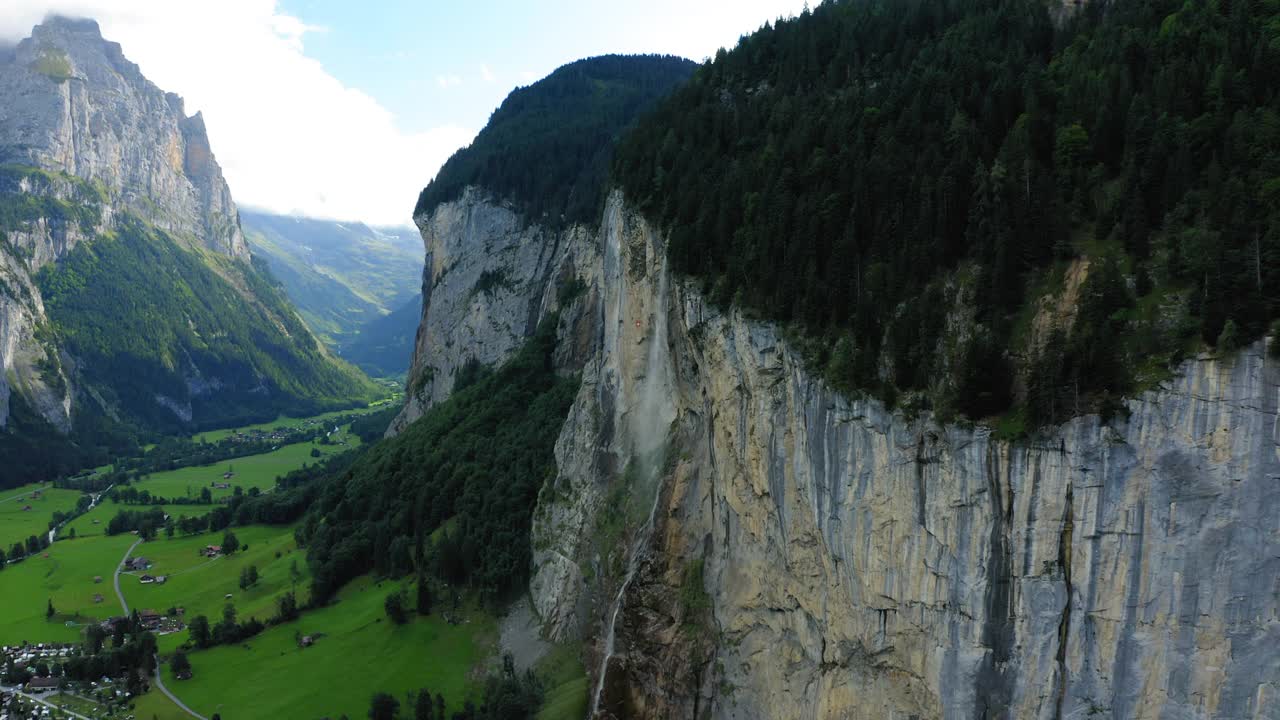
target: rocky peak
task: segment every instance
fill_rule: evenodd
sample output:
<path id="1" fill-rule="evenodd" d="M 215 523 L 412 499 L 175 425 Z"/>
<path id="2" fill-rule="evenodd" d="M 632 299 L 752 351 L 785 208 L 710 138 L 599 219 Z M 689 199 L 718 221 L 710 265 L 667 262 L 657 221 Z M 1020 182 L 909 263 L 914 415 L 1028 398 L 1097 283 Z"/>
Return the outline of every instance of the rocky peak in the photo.
<path id="1" fill-rule="evenodd" d="M 127 210 L 186 241 L 246 262 L 249 256 L 230 191 L 212 154 L 202 117 L 186 117 L 180 96 L 163 91 L 144 77 L 137 65 L 126 58 L 119 44 L 104 39 L 95 20 L 50 16 L 0 64 L 0 95 L 7 99 L 0 111 L 0 164 L 25 165 L 74 176 L 100 185 L 114 209 Z"/>

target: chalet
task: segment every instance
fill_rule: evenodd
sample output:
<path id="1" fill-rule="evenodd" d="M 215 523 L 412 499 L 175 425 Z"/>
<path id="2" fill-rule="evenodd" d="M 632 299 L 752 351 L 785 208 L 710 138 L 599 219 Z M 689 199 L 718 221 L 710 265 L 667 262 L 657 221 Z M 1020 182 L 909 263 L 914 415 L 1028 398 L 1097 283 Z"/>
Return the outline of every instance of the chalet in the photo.
<path id="1" fill-rule="evenodd" d="M 212 558 L 218 556 L 221 552 L 221 545 L 208 545 L 201 552 L 202 555 Z"/>
<path id="2" fill-rule="evenodd" d="M 230 489 L 231 487 L 230 483 L 219 483 L 215 482 L 212 486 L 216 489 L 223 490 Z"/>
<path id="3" fill-rule="evenodd" d="M 151 563 L 144 557 L 135 557 L 137 558 L 132 558 L 125 563 L 131 570 L 140 571 L 149 569 L 151 567 Z"/>
<path id="4" fill-rule="evenodd" d="M 145 574 L 140 577 L 140 584 L 151 584 L 156 582 L 156 579 L 153 575 Z"/>
<path id="5" fill-rule="evenodd" d="M 309 647 L 313 645 L 315 641 L 314 637 L 310 635 L 305 635 L 300 638 L 299 643 L 301 647 Z"/>
<path id="6" fill-rule="evenodd" d="M 94 604 L 100 604 L 105 600 L 101 594 L 94 594 L 93 599 Z"/>
<path id="7" fill-rule="evenodd" d="M 102 576 L 98 575 L 99 576 L 94 576 L 93 581 L 95 584 L 99 584 L 103 582 L 103 580 Z"/>
<path id="8" fill-rule="evenodd" d="M 229 480 L 234 477 L 234 472 L 230 471 L 228 471 L 223 474 L 223 479 L 225 480 Z"/>
<path id="9" fill-rule="evenodd" d="M 33 678 L 28 682 L 26 687 L 28 692 L 40 693 L 56 689 L 59 684 L 59 678 L 51 677 L 37 677 Z"/>
<path id="10" fill-rule="evenodd" d="M 153 630 L 159 627 L 163 618 L 156 610 L 147 609 L 139 612 L 139 619 L 143 626 L 149 630 Z"/>
<path id="11" fill-rule="evenodd" d="M 22 510 L 24 512 L 28 512 L 32 511 L 32 506 L 30 505 L 25 505 Z"/>

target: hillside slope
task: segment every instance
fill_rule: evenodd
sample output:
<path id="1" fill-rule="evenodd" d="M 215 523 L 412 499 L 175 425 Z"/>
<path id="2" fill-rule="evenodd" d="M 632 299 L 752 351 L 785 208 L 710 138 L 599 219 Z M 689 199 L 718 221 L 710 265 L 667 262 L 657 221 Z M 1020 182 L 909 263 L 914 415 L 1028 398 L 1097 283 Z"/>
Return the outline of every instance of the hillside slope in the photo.
<path id="1" fill-rule="evenodd" d="M 313 332 L 333 350 L 352 340 L 360 328 L 404 306 L 420 291 L 423 252 L 420 237 L 410 228 L 372 228 L 361 223 L 344 223 L 308 218 L 275 215 L 243 210 L 241 216 L 250 248 L 255 254 L 264 258 Z"/>
<path id="2" fill-rule="evenodd" d="M 331 358 L 307 330 L 266 271 L 252 263 L 229 190 L 210 149 L 200 116 L 185 117 L 181 99 L 156 88 L 126 59 L 117 44 L 103 40 L 95 23 L 52 17 L 0 61 L 0 212 L 0 365 L 0 452 L 13 461 L 0 466 L 0 485 L 46 479 L 84 465 L 102 463 L 144 435 L 337 407 L 368 399 L 375 390 L 358 371 Z"/>

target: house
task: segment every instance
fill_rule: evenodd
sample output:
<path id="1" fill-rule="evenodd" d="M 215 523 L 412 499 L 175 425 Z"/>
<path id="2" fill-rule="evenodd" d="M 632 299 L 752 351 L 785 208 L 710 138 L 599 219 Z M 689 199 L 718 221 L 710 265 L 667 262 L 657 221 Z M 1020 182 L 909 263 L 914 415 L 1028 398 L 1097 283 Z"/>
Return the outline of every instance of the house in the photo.
<path id="1" fill-rule="evenodd" d="M 36 490 L 31 493 L 32 500 L 33 499 L 39 499 L 42 497 L 42 493 L 40 490 Z"/>
<path id="2" fill-rule="evenodd" d="M 24 512 L 28 512 L 32 511 L 32 506 L 30 505 L 25 505 L 22 510 Z"/>
<path id="3" fill-rule="evenodd" d="M 151 609 L 147 609 L 139 612 L 139 619 L 142 625 L 149 630 L 153 630 L 159 627 L 163 618 L 159 613 Z"/>
<path id="4" fill-rule="evenodd" d="M 216 489 L 223 490 L 230 489 L 231 485 L 228 483 L 219 483 L 215 482 L 212 486 Z"/>
<path id="5" fill-rule="evenodd" d="M 94 576 L 93 581 L 95 584 L 99 584 L 103 582 L 103 580 L 102 576 L 98 575 L 99 576 Z"/>
<path id="6" fill-rule="evenodd" d="M 221 552 L 221 545 L 207 545 L 201 553 L 204 556 L 212 558 L 218 556 Z"/>
<path id="7" fill-rule="evenodd" d="M 315 641 L 314 637 L 310 635 L 305 635 L 300 638 L 299 643 L 301 647 L 309 647 L 313 645 Z"/>
<path id="8" fill-rule="evenodd" d="M 39 693 L 58 688 L 59 682 L 58 678 L 51 677 L 36 677 L 31 679 L 27 684 L 27 691 L 32 692 Z"/>
<path id="9" fill-rule="evenodd" d="M 230 471 L 228 471 L 223 474 L 223 478 L 224 480 L 228 480 L 234 477 L 234 472 Z"/>
<path id="10" fill-rule="evenodd" d="M 153 575 L 145 574 L 140 577 L 140 584 L 150 584 L 155 583 L 156 579 Z"/>
<path id="11" fill-rule="evenodd" d="M 125 563 L 131 570 L 138 571 L 146 570 L 151 567 L 151 563 L 144 557 L 135 557 L 137 558 L 132 558 Z"/>
<path id="12" fill-rule="evenodd" d="M 167 580 L 167 576 L 161 575 L 155 577 L 155 584 L 164 584 Z"/>
<path id="13" fill-rule="evenodd" d="M 101 594 L 94 594 L 93 599 L 94 604 L 100 604 L 105 600 Z"/>

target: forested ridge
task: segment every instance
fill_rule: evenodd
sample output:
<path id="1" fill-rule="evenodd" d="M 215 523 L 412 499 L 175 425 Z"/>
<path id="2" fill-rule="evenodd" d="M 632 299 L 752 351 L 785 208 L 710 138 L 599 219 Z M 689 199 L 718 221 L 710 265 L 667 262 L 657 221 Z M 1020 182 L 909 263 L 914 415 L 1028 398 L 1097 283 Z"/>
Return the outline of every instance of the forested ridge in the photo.
<path id="1" fill-rule="evenodd" d="M 115 233 L 78 246 L 56 265 L 46 266 L 37 277 L 57 343 L 83 362 L 79 371 L 111 407 L 145 428 L 156 432 L 207 428 L 271 419 L 282 413 L 305 415 L 351 405 L 356 399 L 371 400 L 376 391 L 357 371 L 327 358 L 263 267 L 237 265 L 214 258 L 202 258 L 142 222 L 125 217 Z M 215 262 L 226 262 L 225 272 L 241 281 L 252 294 L 250 299 L 208 265 Z M 170 407 L 157 401 L 158 396 L 170 397 L 172 405 L 190 402 L 192 419 L 183 421 Z M 193 378 L 193 365 L 204 375 Z"/>
<path id="2" fill-rule="evenodd" d="M 554 228 L 577 222 L 596 222 L 601 207 L 613 149 L 618 137 L 646 108 L 692 74 L 694 63 L 674 56 L 632 56 L 610 55 L 576 61 L 560 68 L 542 80 L 510 93 L 471 144 L 455 152 L 421 193 L 414 211 L 415 216 L 432 211 L 438 204 L 457 199 L 468 185 L 477 185 L 516 205 L 523 214 Z"/>
<path id="3" fill-rule="evenodd" d="M 613 174 L 631 200 L 669 231 L 673 268 L 699 278 L 712 299 L 787 324 L 814 364 L 840 387 L 908 398 L 947 415 L 987 416 L 1011 410 L 1034 424 L 1113 405 L 1118 397 L 1155 380 L 1201 343 L 1230 350 L 1266 331 L 1280 304 L 1280 2 L 1147 0 L 1087 4 L 1076 14 L 1040 0 L 862 0 L 826 3 L 750 36 L 700 69 L 620 142 Z M 1049 323 L 1037 317 L 1041 295 L 1066 294 L 1074 311 Z"/>
<path id="4" fill-rule="evenodd" d="M 60 393 L 69 389 L 74 395 L 69 433 L 48 423 L 21 390 L 8 396 L 9 418 L 0 432 L 0 455 L 12 461 L 0 467 L 0 487 L 52 479 L 139 453 L 139 444 L 166 434 L 272 419 L 282 413 L 302 415 L 365 404 L 380 391 L 357 370 L 327 356 L 301 322 L 276 281 L 258 261 L 250 265 L 181 245 L 166 233 L 127 213 L 116 213 L 111 231 L 100 232 L 104 190 L 80 179 L 34 167 L 0 166 L 0 251 L 29 268 L 33 252 L 10 242 L 9 232 L 24 232 L 32 223 L 45 222 L 54 227 L 72 227 L 88 239 L 34 274 L 47 318 L 33 333 L 46 356 L 35 365 L 44 382 Z M 15 278 L 0 277 L 0 292 L 25 305 L 34 297 Z"/>
<path id="5" fill-rule="evenodd" d="M 495 371 L 476 366 L 461 375 L 451 397 L 435 406 L 398 435 L 369 448 L 350 468 L 323 479 L 321 485 L 302 484 L 295 493 L 315 495 L 297 537 L 306 546 L 313 575 L 312 597 L 324 601 L 349 580 L 371 571 L 393 578 L 414 571 L 431 573 L 451 583 L 465 583 L 489 599 L 504 598 L 523 587 L 531 564 L 530 525 L 537 494 L 554 467 L 553 446 L 577 389 L 577 379 L 561 377 L 554 370 L 555 321 L 544 321 L 537 334 L 510 360 Z M 431 539 L 448 522 L 448 529 Z"/>

